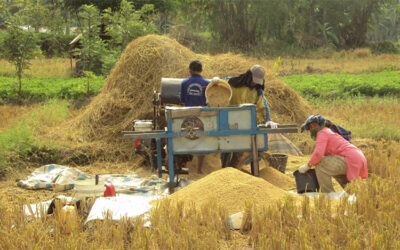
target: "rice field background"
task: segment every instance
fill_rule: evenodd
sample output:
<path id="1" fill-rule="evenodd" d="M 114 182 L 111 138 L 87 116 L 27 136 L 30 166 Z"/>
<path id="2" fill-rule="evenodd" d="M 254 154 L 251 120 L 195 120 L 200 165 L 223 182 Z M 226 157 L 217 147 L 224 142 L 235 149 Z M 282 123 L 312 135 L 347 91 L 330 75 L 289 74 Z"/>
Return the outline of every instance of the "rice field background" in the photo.
<path id="1" fill-rule="evenodd" d="M 0 226 L 0 249 L 277 249 L 400 249 L 400 191 L 400 122 L 399 96 L 336 96 L 327 98 L 319 96 L 311 98 L 298 90 L 310 103 L 314 112 L 322 115 L 352 131 L 355 144 L 361 148 L 367 157 L 369 169 L 369 179 L 352 182 L 346 191 L 357 196 L 356 201 L 351 203 L 344 200 L 336 203 L 323 198 L 313 199 L 305 198 L 300 201 L 290 196 L 281 201 L 265 206 L 256 206 L 250 203 L 246 205 L 245 220 L 241 230 L 231 231 L 227 222 L 229 214 L 226 209 L 214 200 L 198 209 L 191 203 L 175 203 L 167 200 L 156 205 L 150 215 L 151 227 L 144 227 L 144 218 L 129 219 L 118 222 L 109 219 L 87 224 L 83 220 L 86 210 L 79 211 L 80 216 L 74 219 L 72 233 L 65 234 L 65 225 L 57 215 L 33 219 L 23 215 L 21 204 L 38 202 L 59 195 L 46 191 L 22 191 L 15 187 L 15 180 L 25 177 L 35 167 L 40 166 L 42 160 L 56 160 L 62 158 L 52 158 L 66 146 L 56 140 L 42 136 L 54 125 L 67 123 L 70 119 L 78 115 L 80 111 L 71 105 L 71 98 L 52 99 L 29 105 L 17 105 L 5 104 L 0 107 Z M 342 75 L 344 71 L 353 74 L 375 72 L 374 78 L 387 82 L 397 78 L 396 73 L 399 68 L 397 56 L 359 58 L 354 55 L 348 55 L 343 58 L 321 59 L 297 59 L 293 61 L 283 59 L 277 71 L 279 75 L 298 73 L 319 69 L 323 72 L 338 73 L 345 79 L 353 79 L 358 76 Z M 69 77 L 68 60 L 48 64 L 55 69 L 31 72 L 30 78 L 36 82 L 40 77 L 55 78 Z M 84 168 L 103 167 L 105 171 L 133 171 L 129 163 L 99 162 L 94 164 L 78 166 Z M 295 138 L 299 142 L 309 141 L 309 135 L 304 133 Z M 12 77 L 6 67 L 0 67 L 3 78 Z M 307 77 L 324 77 L 328 76 L 292 76 L 307 83 Z M 338 78 L 331 74 L 330 79 Z M 379 72 L 386 69 L 391 72 Z"/>

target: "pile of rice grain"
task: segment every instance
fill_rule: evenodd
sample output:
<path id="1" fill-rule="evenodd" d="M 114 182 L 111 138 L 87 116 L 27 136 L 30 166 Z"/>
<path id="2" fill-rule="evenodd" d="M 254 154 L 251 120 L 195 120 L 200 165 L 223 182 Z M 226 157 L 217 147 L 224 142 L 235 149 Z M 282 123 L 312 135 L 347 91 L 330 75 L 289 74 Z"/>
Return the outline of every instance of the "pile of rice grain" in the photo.
<path id="1" fill-rule="evenodd" d="M 261 169 L 259 173 L 260 178 L 262 178 L 272 184 L 276 186 L 285 190 L 288 190 L 296 188 L 296 184 L 294 178 L 291 178 L 285 174 L 277 170 L 272 167 L 266 167 L 262 169 Z"/>
<path id="2" fill-rule="evenodd" d="M 271 204 L 281 199 L 286 195 L 285 191 L 260 178 L 255 177 L 234 168 L 223 168 L 223 169 L 216 171 L 197 181 L 171 195 L 169 198 L 173 201 L 182 201 L 190 203 L 193 202 L 196 206 L 200 207 L 214 201 L 220 206 L 226 208 L 229 213 L 232 214 L 244 210 L 246 202 L 253 202 L 259 205 L 266 205 Z"/>

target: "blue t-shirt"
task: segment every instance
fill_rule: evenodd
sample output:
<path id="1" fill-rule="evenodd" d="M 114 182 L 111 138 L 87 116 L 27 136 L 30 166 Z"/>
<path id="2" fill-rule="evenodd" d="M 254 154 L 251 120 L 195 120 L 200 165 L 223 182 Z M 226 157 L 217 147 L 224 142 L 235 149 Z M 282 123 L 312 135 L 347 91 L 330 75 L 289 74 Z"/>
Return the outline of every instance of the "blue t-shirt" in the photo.
<path id="1" fill-rule="evenodd" d="M 181 87 L 180 98 L 182 103 L 189 107 L 192 106 L 206 106 L 206 103 L 205 90 L 210 81 L 203 78 L 202 76 L 198 75 L 192 75 L 192 76 L 182 81 Z"/>

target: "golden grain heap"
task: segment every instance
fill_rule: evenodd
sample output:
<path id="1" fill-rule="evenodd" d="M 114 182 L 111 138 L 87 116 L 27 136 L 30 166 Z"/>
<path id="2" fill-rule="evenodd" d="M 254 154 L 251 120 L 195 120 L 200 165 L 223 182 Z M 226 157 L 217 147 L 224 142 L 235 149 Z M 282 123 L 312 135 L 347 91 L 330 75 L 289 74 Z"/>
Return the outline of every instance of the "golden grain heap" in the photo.
<path id="1" fill-rule="evenodd" d="M 203 76 L 207 78 L 233 76 L 245 72 L 254 64 L 258 63 L 255 59 L 247 60 L 243 56 L 231 54 L 214 55 L 216 56 L 196 54 L 173 39 L 166 36 L 154 35 L 148 35 L 134 40 L 126 47 L 114 69 L 113 69 L 99 95 L 94 98 L 90 104 L 72 123 L 72 130 L 78 133 L 80 140 L 91 141 L 111 141 L 120 136 L 120 132 L 131 128 L 132 119 L 151 119 L 153 90 L 160 91 L 161 77 L 168 77 L 183 78 L 188 77 L 188 64 L 195 59 L 203 61 Z M 302 122 L 309 113 L 309 106 L 299 95 L 282 82 L 269 75 L 266 79 L 266 88 L 265 92 L 271 108 L 272 118 L 279 118 L 277 122 Z"/>
<path id="2" fill-rule="evenodd" d="M 276 186 L 285 190 L 289 190 L 295 188 L 296 186 L 294 178 L 291 178 L 285 174 L 277 170 L 272 167 L 266 167 L 262 169 L 261 169 L 259 173 L 260 178 L 262 178 L 272 184 Z"/>
<path id="3" fill-rule="evenodd" d="M 192 202 L 200 207 L 214 201 L 219 205 L 227 209 L 230 214 L 245 210 L 245 202 L 253 202 L 260 205 L 269 205 L 281 199 L 286 195 L 285 191 L 260 178 L 255 177 L 236 169 L 228 167 L 218 170 L 195 182 L 171 195 L 169 198 L 175 201 L 179 201 Z"/>

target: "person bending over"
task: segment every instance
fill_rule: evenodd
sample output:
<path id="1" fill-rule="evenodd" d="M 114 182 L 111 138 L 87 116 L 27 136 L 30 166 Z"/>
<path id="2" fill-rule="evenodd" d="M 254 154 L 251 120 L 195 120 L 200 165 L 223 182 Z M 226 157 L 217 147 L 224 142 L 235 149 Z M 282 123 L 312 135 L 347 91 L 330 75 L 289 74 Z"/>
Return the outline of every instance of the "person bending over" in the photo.
<path id="1" fill-rule="evenodd" d="M 264 94 L 264 90 L 265 82 L 264 78 L 265 76 L 265 70 L 263 66 L 257 65 L 253 65 L 249 70 L 242 74 L 238 76 L 229 78 L 228 81 L 232 89 L 232 96 L 230 101 L 230 105 L 239 105 L 247 103 L 256 104 L 257 110 L 264 109 L 265 111 L 266 125 L 272 128 L 277 128 L 278 124 L 272 121 L 271 122 L 269 106 Z M 230 166 L 233 167 L 238 167 L 241 155 L 243 155 L 239 152 L 232 153 L 227 153 L 221 154 L 222 167 Z"/>
<path id="2" fill-rule="evenodd" d="M 327 193 L 334 192 L 334 190 L 331 177 L 335 178 L 343 188 L 344 188 L 349 181 L 356 179 L 360 177 L 363 179 L 367 178 L 368 173 L 367 162 L 363 152 L 349 141 L 349 137 L 343 134 L 337 127 L 320 115 L 312 115 L 306 119 L 305 123 L 301 127 L 301 132 L 309 129 L 311 137 L 316 141 L 316 146 L 308 163 L 302 166 L 297 170 L 301 173 L 306 173 L 311 167 L 315 167 L 315 170 L 317 178 L 321 191 Z"/>

